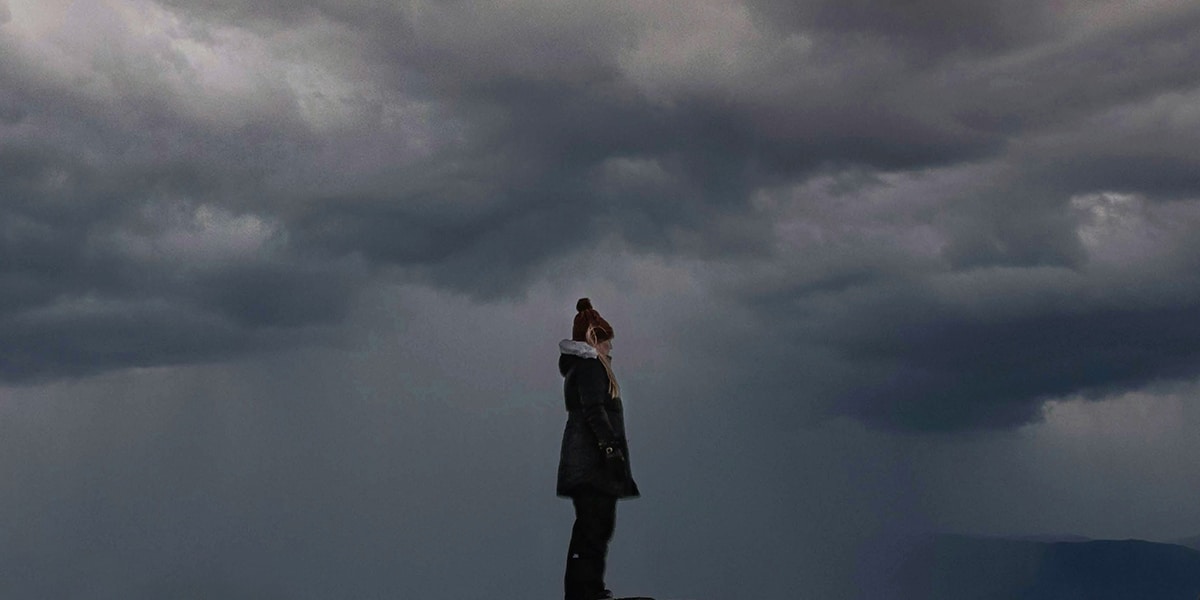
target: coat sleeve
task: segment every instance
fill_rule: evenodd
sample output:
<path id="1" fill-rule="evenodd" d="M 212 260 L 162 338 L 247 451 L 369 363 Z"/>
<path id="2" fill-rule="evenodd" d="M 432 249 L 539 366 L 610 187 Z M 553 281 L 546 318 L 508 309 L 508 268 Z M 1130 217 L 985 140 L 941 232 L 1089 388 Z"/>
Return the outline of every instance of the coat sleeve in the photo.
<path id="1" fill-rule="evenodd" d="M 609 380 L 605 370 L 598 360 L 585 360 L 580 366 L 578 375 L 579 395 L 585 420 L 601 446 L 607 446 L 615 443 L 617 437 L 610 421 L 605 407 L 605 403 L 609 396 Z"/>

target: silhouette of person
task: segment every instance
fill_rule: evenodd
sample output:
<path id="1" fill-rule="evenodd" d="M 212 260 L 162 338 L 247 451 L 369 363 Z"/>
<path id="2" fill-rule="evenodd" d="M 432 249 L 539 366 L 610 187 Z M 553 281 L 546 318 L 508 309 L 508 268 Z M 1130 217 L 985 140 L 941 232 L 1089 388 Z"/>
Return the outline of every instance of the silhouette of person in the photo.
<path id="1" fill-rule="evenodd" d="M 564 578 L 564 600 L 596 600 L 613 597 L 604 582 L 606 557 L 614 529 L 617 499 L 635 498 L 640 494 L 630 469 L 620 389 L 612 370 L 610 354 L 614 335 L 612 327 L 592 306 L 588 297 L 577 302 L 571 340 L 560 341 L 559 371 L 564 378 L 564 393 L 567 416 L 562 442 L 557 477 L 557 495 L 572 498 L 575 513 Z"/>

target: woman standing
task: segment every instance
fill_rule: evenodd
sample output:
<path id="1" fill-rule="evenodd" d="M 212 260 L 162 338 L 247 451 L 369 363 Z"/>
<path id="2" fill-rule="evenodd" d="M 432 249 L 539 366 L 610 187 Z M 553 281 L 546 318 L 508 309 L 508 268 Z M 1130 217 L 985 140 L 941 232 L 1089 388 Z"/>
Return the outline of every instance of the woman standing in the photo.
<path id="1" fill-rule="evenodd" d="M 618 499 L 638 497 L 639 492 L 630 470 L 619 386 L 612 370 L 610 353 L 614 336 L 613 329 L 592 306 L 588 298 L 577 301 L 571 339 L 560 342 L 559 370 L 564 379 L 564 394 L 568 416 L 562 441 L 557 481 L 557 495 L 572 498 L 575 514 L 564 579 L 565 600 L 596 600 L 613 597 L 604 583 L 605 562 L 615 523 L 616 503 Z"/>

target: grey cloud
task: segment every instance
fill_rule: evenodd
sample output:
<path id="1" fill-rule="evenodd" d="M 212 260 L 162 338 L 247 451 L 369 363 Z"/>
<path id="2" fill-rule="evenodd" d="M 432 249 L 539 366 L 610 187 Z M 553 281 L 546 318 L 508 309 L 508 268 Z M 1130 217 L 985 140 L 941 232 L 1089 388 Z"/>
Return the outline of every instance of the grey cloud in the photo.
<path id="1" fill-rule="evenodd" d="M 6 318 L 0 328 L 7 340 L 3 357 L 3 374 L 6 379 L 21 380 L 68 375 L 85 375 L 126 366 L 147 366 L 199 360 L 212 357 L 225 348 L 242 346 L 242 333 L 211 316 L 160 305 L 145 306 L 132 303 L 121 303 L 99 310 L 90 308 L 62 309 L 51 315 L 31 315 L 19 313 Z"/>
<path id="2" fill-rule="evenodd" d="M 870 0 L 853 0 L 849 2 L 825 1 L 809 2 L 801 4 L 775 0 L 752 0 L 746 4 L 761 14 L 764 24 L 834 34 L 860 34 L 895 40 L 900 51 L 917 51 L 929 57 L 951 53 L 983 54 L 999 52 L 1043 39 L 1053 32 L 1057 15 L 1046 4 L 1030 0 L 1013 0 L 991 3 L 985 7 L 964 5 L 946 0 L 927 0 L 916 2 L 894 2 Z"/>
<path id="3" fill-rule="evenodd" d="M 1060 193 L 1054 194 L 1035 186 L 1013 185 L 997 180 L 995 190 L 982 191 L 977 196 L 958 199 L 959 206 L 946 207 L 939 216 L 947 240 L 941 255 L 953 269 L 962 270 L 991 266 L 1023 266 L 1030 267 L 1051 266 L 1076 267 L 1086 262 L 1086 253 L 1076 233 L 1078 222 L 1068 205 L 1069 198 Z"/>
<path id="4" fill-rule="evenodd" d="M 694 344 L 714 339 L 739 349 L 738 356 L 716 353 L 710 368 L 725 375 L 720 394 L 744 397 L 749 392 L 770 399 L 741 405 L 757 420 L 787 429 L 842 414 L 882 429 L 945 432 L 1012 428 L 1041 420 L 1043 402 L 1077 394 L 1097 399 L 1164 381 L 1186 381 L 1196 376 L 1195 362 L 1200 349 L 1191 326 L 1197 314 L 1195 307 L 1039 309 L 1028 314 L 965 314 L 946 305 L 915 282 L 907 285 L 858 285 L 838 294 L 833 288 L 806 296 L 786 294 L 772 303 L 755 304 L 758 327 L 732 335 L 710 325 L 686 336 Z"/>
<path id="5" fill-rule="evenodd" d="M 246 350 L 267 348 L 301 337 L 306 330 L 332 324 L 348 306 L 352 292 L 365 273 L 351 261 L 290 257 L 285 250 L 255 258 L 271 240 L 236 228 L 258 226 L 259 220 L 218 211 L 218 223 L 197 222 L 193 207 L 181 213 L 187 219 L 176 224 L 126 215 L 127 207 L 118 203 L 143 192 L 103 176 L 75 177 L 59 159 L 32 160 L 9 156 L 7 164 L 17 166 L 0 186 L 0 192 L 10 201 L 0 210 L 3 220 L 0 277 L 4 297 L 0 325 L 6 339 L 0 368 L 4 378 L 22 380 L 95 373 L 114 368 L 219 359 Z M 48 179 L 52 182 L 79 179 L 64 192 L 41 192 Z"/>
<path id="6" fill-rule="evenodd" d="M 705 367 L 719 373 L 723 395 L 757 392 L 770 400 L 746 405 L 762 421 L 793 426 L 840 413 L 886 429 L 941 431 L 1011 428 L 1040 420 L 1044 401 L 1080 394 L 1095 399 L 1169 381 L 1187 381 L 1197 376 L 1194 321 L 1200 289 L 1194 272 L 1200 254 L 1191 234 L 1198 214 L 1195 202 L 1107 192 L 1069 196 L 1070 188 L 1055 190 L 1022 180 L 1026 173 L 1008 168 L 951 167 L 938 172 L 847 181 L 834 178 L 768 196 L 761 217 L 774 219 L 776 246 L 770 259 L 728 260 L 704 277 L 725 300 L 729 324 L 710 321 L 680 342 L 687 347 L 707 347 Z"/>
<path id="7" fill-rule="evenodd" d="M 1181 67 L 1180 60 L 1195 53 L 1200 37 L 1196 32 L 1200 12 L 1193 9 L 1181 14 L 1167 16 L 1148 25 L 1131 26 L 1128 30 L 1094 32 L 1054 42 L 1023 57 L 980 62 L 956 74 L 962 89 L 952 94 L 949 109 L 973 126 L 1003 130 L 1051 131 L 1065 127 L 1083 131 L 1081 120 L 1123 105 L 1152 102 L 1161 95 L 1193 90 L 1200 82 L 1193 71 Z"/>
<path id="8" fill-rule="evenodd" d="M 111 77 L 117 92 L 100 98 L 38 72 L 36 63 L 18 53 L 0 72 L 6 131 L 0 141 L 0 185 L 3 257 L 0 262 L 4 309 L 0 322 L 7 338 L 2 364 L 3 378 L 22 381 L 89 374 L 127 367 L 219 360 L 247 352 L 328 336 L 320 331 L 341 317 L 365 273 L 352 258 L 318 256 L 288 244 L 285 226 L 262 205 L 249 206 L 267 196 L 263 180 L 295 155 L 288 142 L 304 147 L 306 140 L 286 102 L 282 116 L 263 115 L 239 124 L 204 122 L 164 91 L 170 86 L 151 71 L 128 69 L 116 63 L 137 58 L 116 53 L 94 64 L 96 78 Z"/>
<path id="9" fill-rule="evenodd" d="M 1101 397 L 1165 381 L 1186 381 L 1196 376 L 1196 330 L 1198 285 L 1194 275 L 1195 245 L 1178 237 L 1144 258 L 1122 266 L 1107 265 L 1085 250 L 1068 262 L 1036 260 L 1029 263 L 994 256 L 984 264 L 952 265 L 929 262 L 853 271 L 841 266 L 819 277 L 772 289 L 730 290 L 761 324 L 752 331 L 766 351 L 737 357 L 730 370 L 747 374 L 740 380 L 781 400 L 758 408 L 764 417 L 787 415 L 793 423 L 835 414 L 845 414 L 885 428 L 943 431 L 1013 427 L 1040 420 L 1044 401 L 1078 394 Z M 735 335 L 733 345 L 741 348 L 752 342 Z M 1187 235 L 1159 230 L 1157 236 Z M 1159 263 L 1159 251 L 1172 259 Z M 1183 220 L 1178 231 L 1189 228 Z"/>
<path id="10" fill-rule="evenodd" d="M 750 4 L 749 26 L 711 32 L 730 56 L 676 55 L 654 50 L 691 39 L 655 11 L 591 5 L 500 9 L 451 2 L 402 7 L 377 3 L 228 3 L 162 3 L 183 20 L 175 35 L 226 53 L 229 36 L 241 35 L 247 61 L 263 61 L 255 77 L 233 81 L 229 99 L 198 87 L 199 102 L 177 94 L 180 73 L 199 78 L 203 68 L 166 40 L 124 49 L 163 61 L 162 71 L 129 69 L 130 57 L 101 60 L 96 75 L 119 84 L 109 96 L 87 96 L 39 73 L 35 62 L 14 62 L 1 71 L 0 113 L 7 128 L 25 132 L 3 144 L 6 258 L 6 322 L 39 340 L 26 314 L 89 293 L 130 308 L 167 300 L 199 321 L 230 328 L 225 341 L 197 341 L 197 355 L 216 357 L 336 323 L 365 280 L 382 276 L 421 281 L 481 299 L 516 297 L 547 274 L 552 261 L 615 236 L 638 252 L 744 267 L 779 279 L 723 292 L 732 306 L 793 332 L 798 340 L 774 340 L 756 370 L 800 358 L 830 367 L 817 378 L 820 398 L 858 398 L 854 414 L 892 425 L 937 428 L 1005 426 L 1036 418 L 1038 398 L 1092 388 L 1129 387 L 1177 372 L 1190 349 L 1154 356 L 1163 363 L 1125 371 L 1111 365 L 1116 338 L 1085 339 L 1090 314 L 1162 330 L 1170 313 L 1133 305 L 1107 314 L 1102 302 L 1073 313 L 1049 304 L 1007 325 L 1031 336 L 1047 322 L 1062 322 L 1062 337 L 1089 349 L 1072 377 L 1032 376 L 981 394 L 979 406 L 937 422 L 933 403 L 906 417 L 879 395 L 890 372 L 931 397 L 967 393 L 939 364 L 977 338 L 1007 334 L 978 315 L 921 316 L 939 301 L 919 291 L 925 277 L 1010 269 L 1084 271 L 1100 297 L 1115 293 L 1080 236 L 1073 196 L 1111 191 L 1188 203 L 1198 195 L 1190 147 L 1183 107 L 1200 81 L 1180 57 L 1193 54 L 1196 10 L 1115 18 L 1104 27 L 1088 25 L 1073 11 L 1014 1 L 967 14 L 945 3 L 814 5 Z M 893 198 L 912 210 L 842 221 L 779 213 L 761 198 L 831 176 L 846 183 L 835 199 L 849 214 L 874 207 L 867 189 L 898 176 L 919 176 L 985 167 L 975 184 L 932 198 Z M 153 262 L 144 253 L 188 241 L 201 208 L 220 215 L 215 229 L 263 226 L 271 233 L 247 242 L 251 259 L 162 254 Z M 923 347 L 905 351 L 876 317 L 887 296 L 822 312 L 850 336 L 844 341 L 814 320 L 809 299 L 895 288 L 901 292 L 898 324 L 931 330 Z M 837 244 L 808 244 L 803 260 L 782 257 L 780 221 Z M 113 341 L 96 370 L 152 359 Z M 1040 367 L 999 351 L 955 366 L 984 380 L 990 359 Z M 187 361 L 186 335 L 143 344 Z M 155 216 L 160 206 L 185 206 L 182 224 Z M 1037 294 L 1041 288 L 1004 281 L 999 294 Z M 876 334 L 852 343 L 859 323 L 874 323 Z M 10 373 L 37 370 L 32 349 Z M 1186 244 L 1161 250 L 1187 265 Z M 1179 271 L 1168 270 L 1150 287 L 1164 289 Z M 742 24 L 734 10 L 709 26 Z M 66 362 L 49 360 L 46 375 L 70 369 Z M 1186 295 L 1172 306 L 1185 314 L 1194 299 Z"/>
<path id="11" fill-rule="evenodd" d="M 1166 91 L 1143 102 L 1124 104 L 1088 117 L 1072 127 L 1058 127 L 1021 150 L 1020 163 L 1030 184 L 1068 194 L 1086 193 L 1101 189 L 1143 194 L 1159 201 L 1194 199 L 1199 185 L 1195 155 L 1191 150 L 1197 143 L 1195 128 L 1190 126 L 1189 107 L 1195 102 L 1197 85 L 1186 91 Z"/>
<path id="12" fill-rule="evenodd" d="M 1110 149 L 1095 148 L 1080 151 L 1077 161 L 1052 173 L 1037 173 L 1057 183 L 1071 185 L 1074 190 L 1096 189 L 1143 192 L 1164 200 L 1177 199 L 1192 200 L 1200 186 L 1200 164 L 1192 157 L 1175 155 L 1171 152 L 1164 156 L 1157 151 Z"/>
<path id="13" fill-rule="evenodd" d="M 1039 420 L 1042 401 L 1081 392 L 1096 397 L 1137 388 L 1155 380 L 1191 378 L 1200 346 L 1194 343 L 1196 332 L 1186 324 L 1194 322 L 1198 311 L 1192 307 L 1160 310 L 1093 310 L 1075 314 L 1047 313 L 987 322 L 961 322 L 949 314 L 906 322 L 896 319 L 869 320 L 852 331 L 848 324 L 837 334 L 846 336 L 836 346 L 847 360 L 876 366 L 877 377 L 867 378 L 848 393 L 837 410 L 885 426 L 931 430 L 1009 427 Z"/>
<path id="14" fill-rule="evenodd" d="M 0 353 L 0 373 L 5 379 L 27 381 L 66 376 L 88 375 L 129 366 L 153 366 L 222 360 L 248 352 L 264 351 L 296 344 L 334 340 L 331 328 L 344 315 L 362 278 L 362 270 L 344 263 L 327 264 L 263 263 L 201 269 L 188 275 L 130 261 L 104 266 L 85 277 L 39 275 L 31 285 L 30 277 L 5 276 L 6 290 L 20 291 L 23 284 L 54 289 L 30 299 L 26 294 L 24 306 L 10 306 L 0 323 L 0 330 L 7 341 Z M 95 280 L 108 275 L 109 281 Z"/>

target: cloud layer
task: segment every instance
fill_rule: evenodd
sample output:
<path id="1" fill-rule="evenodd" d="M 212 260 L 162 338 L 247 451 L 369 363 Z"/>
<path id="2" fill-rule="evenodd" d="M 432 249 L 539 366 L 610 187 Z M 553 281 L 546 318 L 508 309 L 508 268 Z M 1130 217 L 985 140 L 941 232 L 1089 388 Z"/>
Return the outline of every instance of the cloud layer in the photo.
<path id="1" fill-rule="evenodd" d="M 1188 234 L 1200 214 L 1196 127 L 1200 77 L 1187 59 L 1200 51 L 1200 12 L 1188 2 L 1003 2 L 968 12 L 949 2 L 717 2 L 515 3 L 484 7 L 457 2 L 104 2 L 88 3 L 10 1 L 0 9 L 0 338 L 0 378 L 32 382 L 140 366 L 223 360 L 243 353 L 329 340 L 360 289 L 377 278 L 427 284 L 484 301 L 521 297 L 533 284 L 572 272 L 560 262 L 614 242 L 629 256 L 661 256 L 697 287 L 696 303 L 716 309 L 669 343 L 704 344 L 730 384 L 759 398 L 757 411 L 792 422 L 842 413 L 884 428 L 935 430 L 1009 427 L 1039 419 L 1047 398 L 1128 390 L 1197 375 L 1198 247 Z"/>

